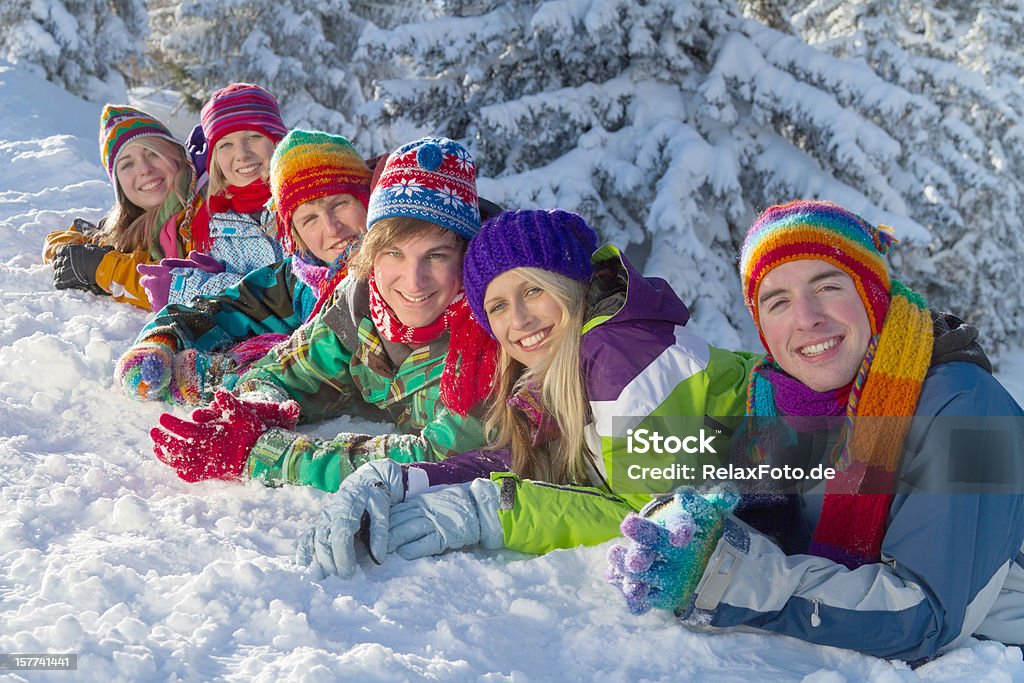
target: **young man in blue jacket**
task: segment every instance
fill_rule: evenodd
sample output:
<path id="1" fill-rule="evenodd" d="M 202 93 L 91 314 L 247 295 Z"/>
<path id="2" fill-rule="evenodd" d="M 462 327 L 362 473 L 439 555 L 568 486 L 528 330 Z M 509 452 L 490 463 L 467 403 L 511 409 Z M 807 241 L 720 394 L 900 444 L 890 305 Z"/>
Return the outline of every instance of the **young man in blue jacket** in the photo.
<path id="1" fill-rule="evenodd" d="M 1024 641 L 1024 412 L 991 374 L 991 366 L 975 340 L 978 331 L 954 317 L 929 310 L 922 297 L 891 277 L 884 257 L 894 241 L 890 233 L 831 203 L 803 201 L 769 208 L 749 230 L 739 259 L 744 297 L 769 355 L 750 374 L 747 435 L 733 458 L 749 467 L 830 467 L 833 475 L 782 492 L 769 473 L 760 483 L 773 491 L 772 496 L 750 496 L 749 481 L 710 491 L 683 490 L 654 502 L 622 523 L 630 543 L 610 550 L 609 580 L 622 590 L 633 613 L 654 607 L 676 610 L 685 623 L 712 628 L 747 626 L 882 657 L 922 660 L 956 647 L 971 635 L 1014 645 Z M 775 500 L 776 508 L 748 517 L 760 531 L 729 514 L 751 500 Z"/>

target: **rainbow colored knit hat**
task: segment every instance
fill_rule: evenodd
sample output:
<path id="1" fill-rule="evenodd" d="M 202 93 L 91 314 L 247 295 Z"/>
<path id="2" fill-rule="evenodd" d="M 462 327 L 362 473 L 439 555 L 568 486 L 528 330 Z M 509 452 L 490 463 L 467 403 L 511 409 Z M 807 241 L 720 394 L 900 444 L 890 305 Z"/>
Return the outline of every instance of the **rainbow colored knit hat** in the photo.
<path id="1" fill-rule="evenodd" d="M 476 185 L 476 168 L 472 155 L 459 143 L 443 137 L 425 137 L 402 146 L 389 156 L 379 179 L 370 196 L 367 223 L 368 230 L 382 218 L 401 217 L 420 218 L 450 230 L 470 240 L 480 229 L 480 218 Z"/>
<path id="2" fill-rule="evenodd" d="M 177 140 L 165 125 L 149 114 L 132 106 L 107 104 L 100 115 L 99 142 L 101 160 L 107 171 L 116 194 L 119 190 L 115 171 L 118 158 L 129 143 L 144 137 L 160 137 L 170 141 L 182 149 L 183 157 L 185 153 L 185 148 L 181 141 Z"/>
<path id="3" fill-rule="evenodd" d="M 463 280 L 467 300 L 478 323 L 493 337 L 484 306 L 485 293 L 489 282 L 506 271 L 523 267 L 531 267 L 554 272 L 578 281 L 587 282 L 593 271 L 591 256 L 597 247 L 597 235 L 578 214 L 556 209 L 507 211 L 486 222 L 478 234 L 470 241 L 463 263 Z"/>
<path id="4" fill-rule="evenodd" d="M 277 143 L 286 135 L 287 129 L 282 119 L 278 102 L 268 91 L 257 85 L 246 83 L 234 83 L 213 93 L 201 111 L 201 123 L 209 152 L 207 159 L 207 171 L 214 156 L 212 153 L 218 141 L 224 136 L 240 130 L 253 130 L 261 133 Z"/>
<path id="5" fill-rule="evenodd" d="M 740 275 L 746 305 L 759 329 L 758 292 L 763 278 L 775 267 L 788 262 L 807 259 L 821 259 L 850 274 L 867 309 L 872 335 L 878 334 L 884 322 L 890 301 L 891 282 L 888 264 L 884 258 L 896 240 L 887 226 L 874 227 L 858 216 L 831 202 L 802 200 L 768 208 L 749 229 L 740 253 Z"/>
<path id="6" fill-rule="evenodd" d="M 368 206 L 371 171 L 346 137 L 321 132 L 296 129 L 289 132 L 278 144 L 270 163 L 270 186 L 276 209 L 277 223 L 282 236 L 291 228 L 291 216 L 302 203 L 336 194 L 352 194 L 364 205 Z"/>

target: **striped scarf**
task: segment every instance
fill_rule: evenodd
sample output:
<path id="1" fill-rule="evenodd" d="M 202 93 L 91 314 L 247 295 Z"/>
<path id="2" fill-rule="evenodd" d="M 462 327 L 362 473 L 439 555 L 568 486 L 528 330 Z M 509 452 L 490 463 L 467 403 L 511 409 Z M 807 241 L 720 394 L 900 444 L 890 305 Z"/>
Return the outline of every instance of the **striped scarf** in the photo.
<path id="1" fill-rule="evenodd" d="M 837 477 L 827 482 L 821 516 L 808 552 L 843 564 L 852 569 L 862 565 L 878 562 L 898 473 L 903 442 L 915 412 L 923 381 L 930 365 L 934 337 L 932 320 L 924 298 L 896 280 L 892 280 L 891 297 L 881 332 L 871 337 L 864 360 L 850 389 L 845 408 L 845 419 L 839 441 L 830 460 L 837 470 Z M 782 372 L 769 356 L 752 370 L 748 388 L 747 417 L 777 418 L 779 403 L 772 374 Z M 763 459 L 762 447 L 775 441 L 777 437 L 766 440 L 761 437 L 778 430 L 770 419 L 767 427 L 762 421 L 752 443 L 752 458 Z M 861 418 L 857 426 L 853 418 Z"/>

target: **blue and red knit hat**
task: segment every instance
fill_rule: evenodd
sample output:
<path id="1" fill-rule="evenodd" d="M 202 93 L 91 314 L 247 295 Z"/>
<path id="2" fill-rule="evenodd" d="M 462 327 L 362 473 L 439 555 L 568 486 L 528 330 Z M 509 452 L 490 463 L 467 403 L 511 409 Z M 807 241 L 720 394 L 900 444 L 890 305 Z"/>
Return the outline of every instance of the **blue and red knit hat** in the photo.
<path id="1" fill-rule="evenodd" d="M 213 156 L 212 152 L 221 138 L 231 133 L 242 130 L 253 130 L 263 134 L 276 144 L 286 135 L 287 129 L 282 119 L 278 102 L 268 91 L 257 85 L 246 83 L 234 83 L 213 93 L 201 111 L 201 124 L 207 143 L 207 171 Z"/>
<path id="2" fill-rule="evenodd" d="M 402 146 L 390 155 L 371 193 L 368 210 L 367 225 L 368 230 L 379 220 L 391 217 L 406 217 L 423 219 L 470 239 L 480 230 L 480 219 L 476 181 L 476 166 L 470 153 L 459 143 L 443 137 L 425 137 Z"/>
<path id="3" fill-rule="evenodd" d="M 470 242 L 463 263 L 463 279 L 467 300 L 478 323 L 493 337 L 484 306 L 484 301 L 487 285 L 496 277 L 514 268 L 531 267 L 554 272 L 575 280 L 585 282 L 592 274 L 591 256 L 597 247 L 597 235 L 578 214 L 557 209 L 505 211 L 487 222 Z"/>
<path id="4" fill-rule="evenodd" d="M 101 160 L 108 173 L 116 193 L 118 186 L 115 169 L 118 158 L 129 143 L 144 137 L 161 137 L 181 147 L 184 157 L 185 149 L 181 141 L 177 140 L 165 125 L 151 115 L 137 108 L 127 105 L 107 104 L 100 115 L 99 143 Z"/>

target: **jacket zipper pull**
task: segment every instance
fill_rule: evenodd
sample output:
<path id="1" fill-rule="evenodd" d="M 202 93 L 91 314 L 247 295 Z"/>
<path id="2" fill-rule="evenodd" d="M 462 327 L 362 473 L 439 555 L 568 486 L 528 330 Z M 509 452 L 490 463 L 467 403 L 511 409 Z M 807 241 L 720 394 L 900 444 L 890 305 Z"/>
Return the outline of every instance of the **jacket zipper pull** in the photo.
<path id="1" fill-rule="evenodd" d="M 810 617 L 810 622 L 811 626 L 815 628 L 819 627 L 821 623 L 821 619 L 819 615 L 819 599 L 813 599 L 813 612 Z"/>

